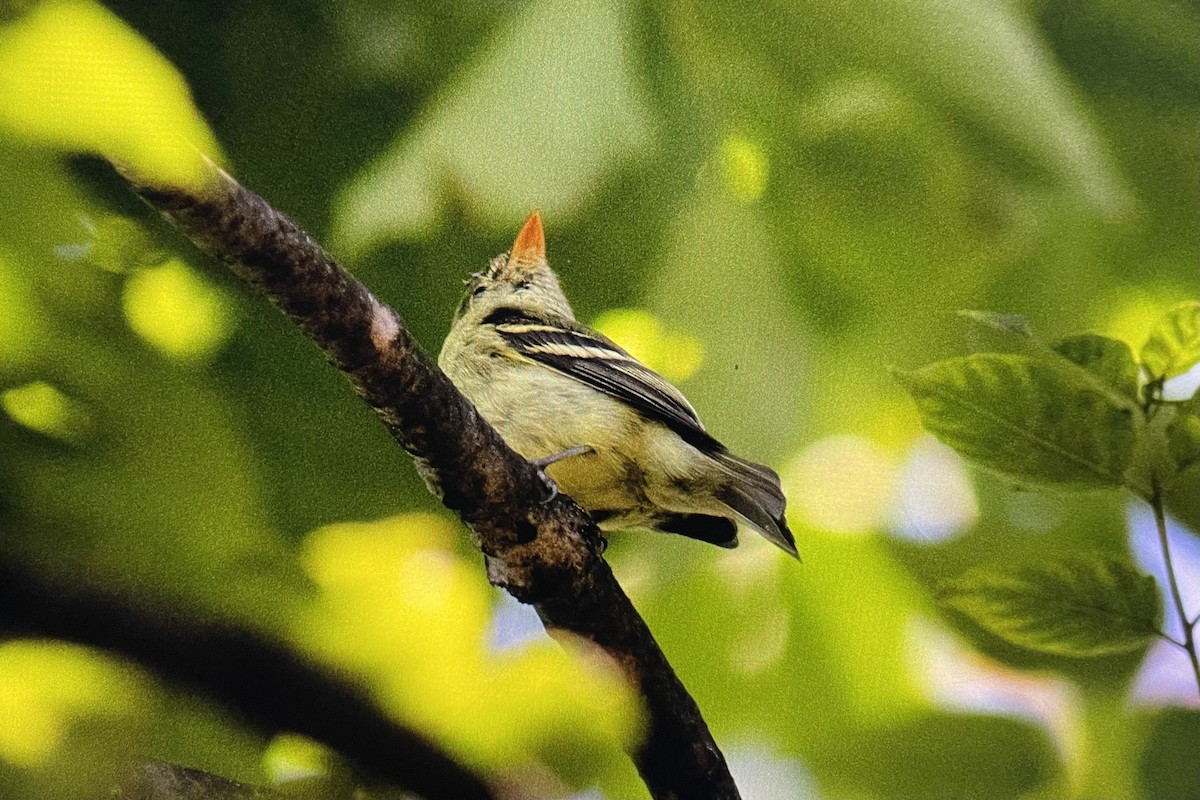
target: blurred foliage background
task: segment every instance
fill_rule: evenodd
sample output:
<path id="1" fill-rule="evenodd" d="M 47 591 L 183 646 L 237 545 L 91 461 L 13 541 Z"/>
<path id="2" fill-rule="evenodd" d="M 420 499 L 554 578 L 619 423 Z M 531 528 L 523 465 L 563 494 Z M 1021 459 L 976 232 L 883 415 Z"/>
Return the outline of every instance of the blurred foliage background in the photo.
<path id="1" fill-rule="evenodd" d="M 298 220 L 403 315 L 430 352 L 439 348 L 465 277 L 505 248 L 531 208 L 543 211 L 551 256 L 577 311 L 681 384 L 712 431 L 738 452 L 781 470 L 804 563 L 797 565 L 749 534 L 733 553 L 646 532 L 614 536 L 608 557 L 724 747 L 746 798 L 1200 797 L 1200 705 L 1183 655 L 1163 643 L 1140 655 L 1084 661 L 1019 653 L 935 609 L 932 587 L 971 568 L 1084 550 L 1131 555 L 1145 571 L 1162 575 L 1150 511 L 1111 494 L 1033 495 L 971 468 L 925 434 L 888 365 L 909 367 L 980 345 L 953 312 L 971 307 L 1021 313 L 1050 338 L 1087 328 L 1137 345 L 1159 313 L 1200 289 L 1200 11 L 1190 0 L 997 0 L 719 3 L 708 0 L 548 0 L 498 3 L 329 0 L 109 1 L 107 5 L 179 69 L 238 179 Z M 532 613 L 488 587 L 470 537 L 428 495 L 404 454 L 297 330 L 223 269 L 186 247 L 94 160 L 68 157 L 0 128 L 0 555 L 54 577 L 119 587 L 149 605 L 239 620 L 293 640 L 371 682 L 380 701 L 473 765 L 557 797 L 645 797 L 620 747 L 638 732 L 638 712 L 610 669 L 580 645 L 551 643 Z M 265 742 L 200 697 L 188 696 L 115 657 L 48 640 L 0 639 L 0 797 L 90 797 L 129 760 L 169 759 L 256 784 L 320 773 L 328 757 L 289 736 Z M 1200 512 L 1172 524 L 1188 608 L 1200 610 Z M 0 6 L 9 21 L 33 3 Z"/>

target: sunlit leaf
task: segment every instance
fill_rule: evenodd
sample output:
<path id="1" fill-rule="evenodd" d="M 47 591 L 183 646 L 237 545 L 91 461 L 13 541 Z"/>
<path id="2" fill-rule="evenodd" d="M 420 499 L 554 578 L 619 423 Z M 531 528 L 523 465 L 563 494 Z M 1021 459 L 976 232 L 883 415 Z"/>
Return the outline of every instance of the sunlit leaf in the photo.
<path id="1" fill-rule="evenodd" d="M 913 372 L 895 374 L 913 396 L 925 425 L 938 438 L 975 462 L 1021 481 L 1079 487 L 1119 486 L 1132 458 L 1135 442 L 1133 415 L 1056 365 L 1019 355 L 982 354 L 938 362 Z"/>
<path id="2" fill-rule="evenodd" d="M 1015 314 L 968 310 L 959 312 L 959 316 L 968 320 L 980 330 L 995 334 L 996 349 L 1051 361 L 1068 366 L 1077 379 L 1082 379 L 1094 389 L 1107 394 L 1121 407 L 1131 411 L 1138 408 L 1138 371 L 1129 347 L 1123 341 L 1090 333 L 1074 334 L 1048 346 L 1035 336 L 1033 328 L 1023 316 Z"/>
<path id="3" fill-rule="evenodd" d="M 302 560 L 323 594 L 320 604 L 298 621 L 296 635 L 325 661 L 370 678 L 382 703 L 402 718 L 441 740 L 471 763 L 498 769 L 545 759 L 551 766 L 586 780 L 631 742 L 639 729 L 640 712 L 619 671 L 582 643 L 565 649 L 545 638 L 494 656 L 486 648 L 490 589 L 482 570 L 454 554 L 451 543 L 458 532 L 443 518 L 422 514 L 409 514 L 369 523 L 344 523 L 321 528 L 309 537 Z"/>
<path id="4" fill-rule="evenodd" d="M 0 644 L 0 721 L 0 761 L 30 767 L 44 762 L 62 742 L 72 724 L 89 718 L 111 725 L 137 711 L 140 701 L 138 676 L 111 659 L 81 648 L 61 643 L 17 639 Z"/>
<path id="5" fill-rule="evenodd" d="M 35 142 L 61 148 L 95 153 L 130 167 L 145 179 L 189 186 L 206 174 L 203 156 L 220 157 L 215 139 L 194 107 L 186 85 L 172 66 L 146 41 L 100 4 L 91 0 L 44 0 L 15 21 L 0 28 L 0 127 Z"/>
<path id="6" fill-rule="evenodd" d="M 728 136 L 721 143 L 721 172 L 727 189 L 734 198 L 743 202 L 753 202 L 761 197 L 765 189 L 768 177 L 768 162 L 762 146 L 743 136 Z"/>
<path id="7" fill-rule="evenodd" d="M 1180 304 L 1160 319 L 1151 332 L 1149 338 L 1140 353 L 1141 362 L 1150 375 L 1157 379 L 1168 379 L 1185 373 L 1200 361 L 1200 301 L 1189 301 Z"/>
<path id="8" fill-rule="evenodd" d="M 942 604 L 968 617 L 971 621 L 1012 644 L 1049 654 L 1082 657 L 1124 653 L 1144 648 L 1157 635 L 1163 614 L 1155 579 L 1139 573 L 1127 561 L 1095 556 L 1015 568 L 979 568 L 941 585 L 938 598 Z"/>
<path id="9" fill-rule="evenodd" d="M 637 87 L 630 58 L 625 6 L 613 0 L 540 1 L 523 6 L 508 25 L 423 113 L 419 122 L 351 183 L 340 200 L 335 235 L 354 251 L 393 239 L 408 239 L 429 233 L 451 201 L 460 201 L 479 224 L 497 228 L 515 224 L 537 206 L 548 216 L 562 218 L 579 208 L 613 170 L 646 152 L 652 141 L 650 120 Z"/>
<path id="10" fill-rule="evenodd" d="M 1133 401 L 1137 401 L 1138 379 L 1138 368 L 1129 345 L 1121 341 L 1096 334 L 1079 334 L 1064 338 L 1052 346 L 1054 350 L 1068 360 L 1082 367 Z"/>

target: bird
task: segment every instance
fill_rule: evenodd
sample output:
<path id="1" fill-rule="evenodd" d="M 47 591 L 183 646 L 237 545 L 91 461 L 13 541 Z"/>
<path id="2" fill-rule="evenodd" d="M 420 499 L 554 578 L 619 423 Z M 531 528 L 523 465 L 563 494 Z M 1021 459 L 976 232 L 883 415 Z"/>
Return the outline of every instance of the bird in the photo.
<path id="1" fill-rule="evenodd" d="M 486 269 L 471 276 L 438 357 L 438 366 L 512 449 L 544 471 L 544 475 L 590 514 L 603 532 L 639 528 L 681 535 L 727 548 L 738 546 L 738 524 L 748 526 L 798 560 L 798 550 L 786 519 L 786 502 L 778 475 L 772 469 L 734 455 L 706 429 L 692 405 L 678 389 L 611 340 L 577 320 L 557 276 L 548 263 L 542 217 L 535 210 L 523 226 L 509 251 L 492 259 Z"/>

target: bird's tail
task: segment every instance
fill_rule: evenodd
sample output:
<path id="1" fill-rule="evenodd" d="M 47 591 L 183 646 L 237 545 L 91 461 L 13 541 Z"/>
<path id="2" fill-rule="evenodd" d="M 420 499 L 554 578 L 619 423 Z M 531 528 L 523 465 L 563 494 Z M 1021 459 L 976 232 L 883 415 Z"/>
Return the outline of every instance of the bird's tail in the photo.
<path id="1" fill-rule="evenodd" d="M 738 516 L 769 540 L 794 557 L 800 559 L 794 538 L 788 526 L 785 515 L 786 502 L 778 475 L 768 467 L 740 458 L 726 451 L 712 455 L 730 478 L 717 493 L 718 498 Z"/>

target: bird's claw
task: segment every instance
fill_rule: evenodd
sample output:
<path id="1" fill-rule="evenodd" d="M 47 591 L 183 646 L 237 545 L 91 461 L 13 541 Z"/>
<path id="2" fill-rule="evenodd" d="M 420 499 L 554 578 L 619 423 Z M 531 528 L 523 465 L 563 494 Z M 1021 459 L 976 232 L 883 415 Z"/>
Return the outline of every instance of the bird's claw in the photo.
<path id="1" fill-rule="evenodd" d="M 545 470 L 551 465 L 565 459 L 591 452 L 592 448 L 585 445 L 578 445 L 546 456 L 528 460 L 536 468 L 537 473 L 548 493 L 541 502 L 548 503 L 554 500 L 559 495 L 559 490 L 554 480 L 548 476 Z"/>
<path id="2" fill-rule="evenodd" d="M 538 476 L 542 482 L 546 494 L 541 501 L 544 504 L 553 501 L 559 494 L 559 490 L 555 481 L 539 466 L 536 471 Z"/>

